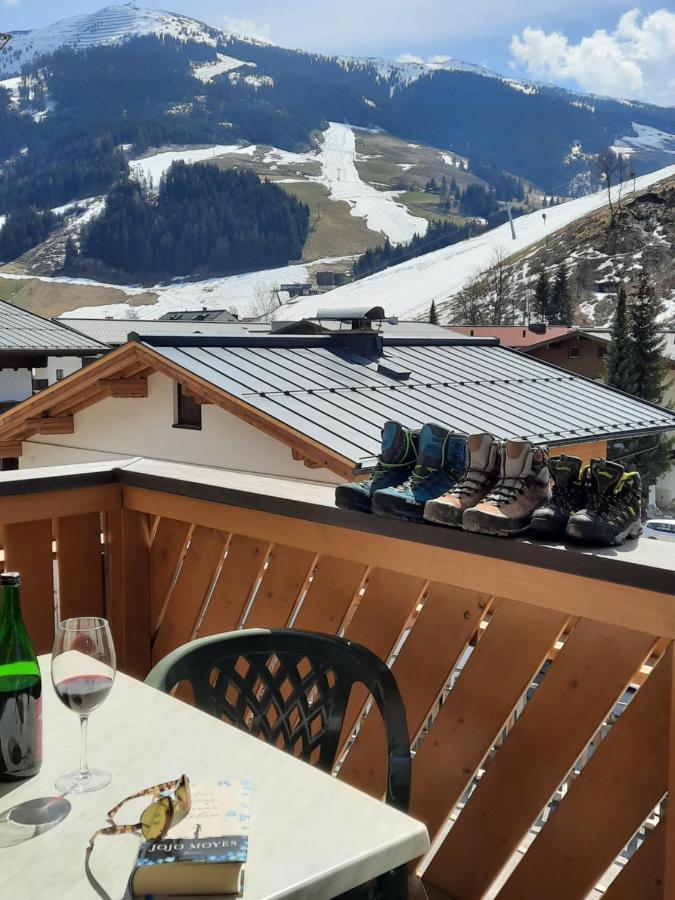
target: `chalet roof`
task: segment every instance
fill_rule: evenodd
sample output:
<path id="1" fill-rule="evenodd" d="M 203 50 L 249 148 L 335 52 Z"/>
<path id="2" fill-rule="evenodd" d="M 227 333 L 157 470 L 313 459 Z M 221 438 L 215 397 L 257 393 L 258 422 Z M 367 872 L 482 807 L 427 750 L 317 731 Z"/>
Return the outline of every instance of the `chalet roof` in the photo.
<path id="1" fill-rule="evenodd" d="M 237 316 L 225 309 L 209 309 L 203 308 L 200 310 L 182 310 L 172 311 L 165 313 L 158 321 L 196 322 L 238 322 Z"/>
<path id="2" fill-rule="evenodd" d="M 661 332 L 663 340 L 664 354 L 671 362 L 675 362 L 675 330 L 669 330 Z M 596 340 L 602 341 L 608 343 L 611 341 L 611 329 L 608 328 L 604 329 L 583 329 L 581 333 Z"/>
<path id="3" fill-rule="evenodd" d="M 343 474 L 355 468 L 369 468 L 379 450 L 381 427 L 386 420 L 395 419 L 414 427 L 432 421 L 465 434 L 488 430 L 499 438 L 526 438 L 538 443 L 567 444 L 615 437 L 675 430 L 675 412 L 641 401 L 576 374 L 499 345 L 495 339 L 479 339 L 450 334 L 410 336 L 364 331 L 323 334 L 261 334 L 239 333 L 223 336 L 141 336 L 0 416 L 0 444 L 12 445 L 36 433 L 50 433 L 49 428 L 74 427 L 73 414 L 105 397 L 146 397 L 148 376 L 158 371 L 178 382 L 199 401 L 217 405 L 290 446 L 304 458 Z"/>
<path id="4" fill-rule="evenodd" d="M 255 409 L 322 444 L 342 456 L 363 464 L 378 453 L 382 424 L 392 418 L 417 427 L 430 420 L 466 434 L 486 430 L 500 438 L 519 437 L 542 443 L 573 443 L 620 435 L 675 429 L 675 413 L 622 394 L 583 377 L 488 342 L 445 334 L 442 338 L 382 337 L 382 356 L 368 358 L 352 347 L 335 343 L 333 336 L 271 336 L 207 341 L 196 338 L 181 342 L 149 337 L 143 343 L 166 360 Z"/>
<path id="5" fill-rule="evenodd" d="M 469 336 L 482 337 L 497 337 L 503 346 L 514 348 L 527 348 L 561 338 L 573 333 L 575 329 L 565 326 L 546 326 L 543 332 L 533 330 L 526 325 L 510 326 L 473 326 L 453 325 L 449 327 L 453 332 Z"/>
<path id="6" fill-rule="evenodd" d="M 202 334 L 210 336 L 217 335 L 228 335 L 234 333 L 249 333 L 268 332 L 270 327 L 268 324 L 204 321 L 197 322 L 182 319 L 173 321 L 163 319 L 157 320 L 66 318 L 61 320 L 70 328 L 90 338 L 112 346 L 118 346 L 127 342 L 128 336 L 132 332 L 141 335 L 183 335 Z"/>
<path id="7" fill-rule="evenodd" d="M 96 340 L 74 331 L 65 325 L 42 317 L 5 301 L 0 301 L 0 354 L 32 354 L 61 356 L 76 355 L 97 355 L 109 349 Z"/>

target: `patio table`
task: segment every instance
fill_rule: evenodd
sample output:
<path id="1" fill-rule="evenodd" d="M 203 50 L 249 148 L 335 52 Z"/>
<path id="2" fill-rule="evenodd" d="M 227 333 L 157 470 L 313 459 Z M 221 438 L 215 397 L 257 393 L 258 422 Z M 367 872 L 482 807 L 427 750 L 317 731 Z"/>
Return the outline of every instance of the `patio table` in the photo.
<path id="1" fill-rule="evenodd" d="M 70 813 L 54 827 L 22 842 L 6 845 L 34 829 L 5 822 L 7 810 L 31 800 L 56 796 L 54 781 L 59 774 L 77 767 L 79 756 L 79 718 L 60 703 L 51 685 L 49 656 L 42 656 L 44 760 L 40 774 L 20 784 L 0 784 L 0 863 L 2 895 L 15 900 L 52 900 L 56 897 L 72 900 L 97 897 L 84 871 L 85 848 L 92 833 L 106 824 L 106 812 L 123 798 L 140 789 L 186 774 L 194 780 L 251 779 L 252 787 L 249 855 L 245 870 L 244 900 L 283 898 L 326 900 L 425 853 L 429 845 L 425 825 L 274 747 L 119 672 L 110 695 L 89 720 L 89 765 L 112 771 L 112 784 L 95 793 L 69 796 Z M 98 838 L 91 860 L 92 872 L 113 900 L 128 896 L 126 884 L 141 841 L 134 834 Z M 134 821 L 143 801 L 120 814 L 120 821 Z"/>

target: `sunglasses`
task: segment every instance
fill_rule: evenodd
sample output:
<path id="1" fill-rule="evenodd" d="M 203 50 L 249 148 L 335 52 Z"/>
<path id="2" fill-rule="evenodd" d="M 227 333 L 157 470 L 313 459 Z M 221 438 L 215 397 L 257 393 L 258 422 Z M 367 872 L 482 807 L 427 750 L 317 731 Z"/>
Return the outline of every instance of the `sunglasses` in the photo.
<path id="1" fill-rule="evenodd" d="M 191 798 L 189 779 L 184 774 L 180 779 L 160 784 L 129 796 L 108 812 L 107 818 L 114 824 L 98 830 L 90 838 L 88 850 L 90 851 L 96 838 L 100 835 L 110 835 L 140 832 L 145 840 L 150 841 L 160 840 L 165 836 L 172 825 L 180 821 L 190 812 Z M 130 800 L 150 795 L 157 798 L 145 808 L 138 823 L 127 825 L 115 825 L 114 818 L 122 807 Z"/>

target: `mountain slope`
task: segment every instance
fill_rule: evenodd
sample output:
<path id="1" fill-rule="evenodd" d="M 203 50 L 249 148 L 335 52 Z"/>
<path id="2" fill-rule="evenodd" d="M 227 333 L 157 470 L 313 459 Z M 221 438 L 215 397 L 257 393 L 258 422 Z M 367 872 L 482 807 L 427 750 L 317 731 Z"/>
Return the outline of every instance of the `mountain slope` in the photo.
<path id="1" fill-rule="evenodd" d="M 508 224 L 461 243 L 416 258 L 335 290 L 318 298 L 310 297 L 282 307 L 276 318 L 294 320 L 315 316 L 318 308 L 340 309 L 345 308 L 383 306 L 387 314 L 407 318 L 427 315 L 432 301 L 441 309 L 446 308 L 452 297 L 489 265 L 496 250 L 508 256 L 521 253 L 541 241 L 548 240 L 558 231 L 607 205 L 607 192 L 601 191 L 546 210 L 546 219 L 540 211 L 521 217 L 515 221 L 516 239 L 512 239 L 510 228 Z M 675 176 L 675 164 L 637 179 L 636 188 L 640 192 L 661 181 Z"/>
<path id="2" fill-rule="evenodd" d="M 76 128 L 106 127 L 115 140 L 142 149 L 162 143 L 229 143 L 235 138 L 292 149 L 309 142 L 313 131 L 331 121 L 378 127 L 406 139 L 429 144 L 496 165 L 536 183 L 549 193 L 566 193 L 574 179 L 588 170 L 588 155 L 617 140 L 634 140 L 633 165 L 638 173 L 667 164 L 671 151 L 668 141 L 675 132 L 675 111 L 644 104 L 589 97 L 542 85 L 521 82 L 453 59 L 436 65 L 334 57 L 289 50 L 237 37 L 183 16 L 125 5 L 57 23 L 49 28 L 16 34 L 0 58 L 0 72 L 14 76 L 25 65 L 28 95 L 36 84 L 42 109 L 35 109 L 30 95 L 24 102 L 25 111 L 40 118 L 29 130 L 16 114 L 3 117 L 0 96 L 0 157 L 15 152 L 49 135 L 51 141 Z M 643 139 L 658 132 L 666 136 L 658 142 Z M 47 64 L 40 54 L 56 51 Z"/>

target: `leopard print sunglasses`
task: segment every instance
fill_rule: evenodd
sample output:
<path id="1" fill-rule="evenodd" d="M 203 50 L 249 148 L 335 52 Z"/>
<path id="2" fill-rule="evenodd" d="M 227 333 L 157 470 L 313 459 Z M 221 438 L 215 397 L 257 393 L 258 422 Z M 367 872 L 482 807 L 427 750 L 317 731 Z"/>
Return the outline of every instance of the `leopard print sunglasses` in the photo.
<path id="1" fill-rule="evenodd" d="M 95 839 L 100 835 L 110 835 L 140 832 L 145 840 L 154 841 L 162 839 L 173 824 L 179 821 L 189 813 L 191 806 L 191 797 L 189 779 L 183 774 L 180 779 L 160 784 L 133 794 L 126 798 L 109 811 L 107 817 L 113 824 L 107 827 L 97 830 L 90 839 L 88 849 L 91 850 Z M 126 825 L 118 825 L 114 823 L 114 818 L 125 803 L 133 799 L 150 795 L 156 797 L 142 813 L 138 823 Z"/>

